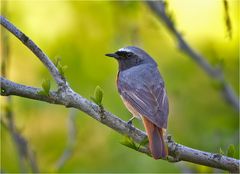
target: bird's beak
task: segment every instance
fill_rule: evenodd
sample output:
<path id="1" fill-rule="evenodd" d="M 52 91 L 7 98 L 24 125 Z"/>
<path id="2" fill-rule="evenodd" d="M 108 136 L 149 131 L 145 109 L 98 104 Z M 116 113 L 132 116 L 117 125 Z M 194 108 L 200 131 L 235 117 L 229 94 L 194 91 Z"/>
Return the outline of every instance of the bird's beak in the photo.
<path id="1" fill-rule="evenodd" d="M 115 53 L 111 53 L 109 54 L 105 54 L 105 56 L 112 57 L 118 59 L 119 57 L 119 55 Z"/>

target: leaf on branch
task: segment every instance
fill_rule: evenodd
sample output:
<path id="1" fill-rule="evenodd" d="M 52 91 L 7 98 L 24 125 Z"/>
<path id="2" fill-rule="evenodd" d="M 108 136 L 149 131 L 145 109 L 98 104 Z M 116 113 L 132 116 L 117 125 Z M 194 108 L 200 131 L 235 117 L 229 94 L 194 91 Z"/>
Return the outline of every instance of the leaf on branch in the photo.
<path id="1" fill-rule="evenodd" d="M 61 61 L 61 57 L 57 57 L 53 59 L 53 62 L 56 67 L 58 67 L 59 62 Z"/>
<path id="2" fill-rule="evenodd" d="M 68 67 L 69 66 L 63 65 L 63 67 L 60 63 L 59 65 L 60 65 L 58 68 L 59 72 L 63 77 L 65 72 L 65 71 Z"/>
<path id="3" fill-rule="evenodd" d="M 42 87 L 44 91 L 48 94 L 49 94 L 50 88 L 50 80 L 49 79 L 45 79 L 42 83 Z"/>
<path id="4" fill-rule="evenodd" d="M 219 149 L 219 153 L 222 155 L 224 155 L 224 153 L 222 149 L 221 150 L 221 146 Z"/>
<path id="5" fill-rule="evenodd" d="M 48 96 L 48 94 L 45 94 L 47 93 L 43 90 L 36 92 L 40 95 Z"/>
<path id="6" fill-rule="evenodd" d="M 66 65 L 62 65 L 61 62 L 61 57 L 57 57 L 54 59 L 53 60 L 54 65 L 58 68 L 60 74 L 64 77 L 64 74 L 66 70 L 68 67 Z"/>
<path id="7" fill-rule="evenodd" d="M 44 81 L 43 79 L 42 85 L 42 89 L 44 90 L 39 91 L 38 94 L 42 95 L 49 96 L 50 86 L 51 86 L 50 81 L 49 79 L 45 79 Z"/>
<path id="8" fill-rule="evenodd" d="M 90 99 L 95 103 L 100 106 L 102 105 L 103 93 L 103 91 L 101 87 L 100 86 L 96 86 L 95 90 L 94 91 L 94 96 L 90 96 Z"/>
<path id="9" fill-rule="evenodd" d="M 4 94 L 5 93 L 5 89 L 1 88 L 1 94 Z"/>
<path id="10" fill-rule="evenodd" d="M 235 154 L 235 150 L 236 152 L 234 145 L 232 144 L 231 143 L 228 147 L 227 151 L 227 155 L 228 157 L 232 157 L 233 158 Z"/>
<path id="11" fill-rule="evenodd" d="M 136 144 L 131 137 L 127 136 L 125 136 L 123 141 L 120 142 L 120 144 L 121 144 L 128 147 L 133 149 L 137 151 L 139 150 L 139 146 L 138 148 Z"/>
<path id="12" fill-rule="evenodd" d="M 138 149 L 142 146 L 144 146 L 148 144 L 149 142 L 149 140 L 147 136 L 140 142 L 140 143 L 138 147 Z"/>

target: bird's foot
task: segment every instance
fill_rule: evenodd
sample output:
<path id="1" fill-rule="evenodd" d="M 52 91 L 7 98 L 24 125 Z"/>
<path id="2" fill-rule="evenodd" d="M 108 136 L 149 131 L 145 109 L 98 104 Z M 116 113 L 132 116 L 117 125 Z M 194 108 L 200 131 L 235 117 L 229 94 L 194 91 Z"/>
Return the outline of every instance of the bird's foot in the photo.
<path id="1" fill-rule="evenodd" d="M 126 123 L 131 126 L 132 126 L 133 122 L 132 124 L 132 120 L 130 120 Z"/>
<path id="2" fill-rule="evenodd" d="M 131 122 L 136 118 L 134 116 L 128 120 L 127 124 L 131 126 L 132 126 L 133 123 Z"/>

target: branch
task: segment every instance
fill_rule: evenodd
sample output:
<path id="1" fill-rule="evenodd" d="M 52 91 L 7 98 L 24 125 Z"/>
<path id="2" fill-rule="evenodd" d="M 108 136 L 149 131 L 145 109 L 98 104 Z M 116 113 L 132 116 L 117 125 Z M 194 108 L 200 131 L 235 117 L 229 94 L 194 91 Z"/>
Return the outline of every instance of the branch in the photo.
<path id="1" fill-rule="evenodd" d="M 2 26 L 4 27 L 14 35 L 27 47 L 33 52 L 36 56 L 48 69 L 52 75 L 59 87 L 67 85 L 65 80 L 59 72 L 57 68 L 55 67 L 53 63 L 43 51 L 27 36 L 23 33 L 6 19 L 2 16 L 0 16 L 0 21 Z"/>
<path id="2" fill-rule="evenodd" d="M 215 68 L 210 65 L 205 57 L 204 57 L 194 50 L 183 38 L 179 31 L 175 28 L 174 24 L 167 14 L 164 1 L 146 1 L 146 2 L 150 8 L 161 20 L 166 26 L 173 35 L 177 41 L 178 43 L 179 49 L 182 51 L 196 62 L 211 78 L 217 81 L 222 88 L 222 92 L 226 100 L 239 112 L 240 107 L 239 104 L 239 98 L 235 93 L 232 88 L 225 79 L 225 78 L 222 72 L 219 68 Z"/>
<path id="3" fill-rule="evenodd" d="M 39 173 L 39 171 L 35 156 L 34 152 L 30 149 L 28 142 L 17 130 L 12 116 L 8 115 L 7 122 L 8 123 L 3 122 L 2 117 L 1 120 L 1 125 L 8 130 L 11 137 L 12 138 L 17 150 L 19 158 L 19 164 L 20 170 L 22 173 L 26 173 L 27 169 L 27 168 L 24 163 L 24 160 L 28 160 L 33 173 Z"/>
<path id="4" fill-rule="evenodd" d="M 134 130 L 136 131 L 131 131 L 131 127 L 125 122 L 120 119 L 109 112 L 104 110 L 100 107 L 94 103 L 84 98 L 75 92 L 74 92 L 69 86 L 66 91 L 60 91 L 62 92 L 54 91 L 50 91 L 48 97 L 47 95 L 43 95 L 38 92 L 42 90 L 41 88 L 36 88 L 15 83 L 6 79 L 2 77 L 1 78 L 1 84 L 0 82 L 1 90 L 1 95 L 4 96 L 14 95 L 19 96 L 26 98 L 42 101 L 54 104 L 58 104 L 63 105 L 67 107 L 71 107 L 76 108 L 86 113 L 98 121 L 101 122 L 109 127 L 110 127 L 120 133 L 125 135 L 129 135 L 132 138 L 138 142 L 142 142 L 143 138 L 141 134 L 143 132 L 138 129 Z"/>
<path id="5" fill-rule="evenodd" d="M 73 154 L 75 145 L 76 143 L 76 134 L 77 130 L 76 125 L 76 110 L 70 110 L 68 124 L 68 141 L 63 153 L 59 159 L 58 160 L 56 164 L 56 170 L 58 170 L 64 166 L 64 165 L 71 156 Z"/>
<path id="6" fill-rule="evenodd" d="M 1 78 L 1 91 L 6 91 L 1 93 L 2 96 L 14 95 L 46 102 L 64 105 L 67 107 L 72 107 L 81 110 L 93 118 L 111 128 L 123 135 L 127 135 L 132 138 L 135 142 L 140 143 L 145 139 L 146 135 L 145 133 L 138 129 L 129 125 L 128 123 L 122 120 L 109 112 L 88 100 L 82 97 L 73 91 L 70 90 L 61 95 L 66 96 L 64 98 L 56 92 L 52 91 L 49 94 L 49 96 L 44 96 L 37 93 L 42 89 L 38 88 L 35 88 L 14 83 L 2 77 Z M 239 160 L 218 154 L 210 153 L 190 148 L 176 143 L 170 139 L 167 140 L 170 155 L 179 161 L 186 161 L 207 166 L 235 172 L 239 170 Z M 139 150 L 142 152 L 148 154 L 150 153 L 147 148 Z"/>
<path id="7" fill-rule="evenodd" d="M 38 92 L 42 89 L 23 85 L 15 83 L 6 79 L 1 76 L 1 95 L 4 96 L 15 95 L 36 100 L 51 103 L 58 104 L 78 109 L 84 112 L 96 120 L 109 127 L 121 134 L 126 135 L 132 138 L 135 142 L 140 143 L 146 138 L 146 134 L 142 131 L 130 125 L 126 122 L 117 117 L 103 108 L 88 100 L 75 92 L 68 86 L 60 90 L 56 91 L 50 91 L 48 95 L 43 95 Z M 215 154 L 197 150 L 176 143 L 169 138 L 167 141 L 170 155 L 178 161 L 187 161 L 198 164 L 204 165 L 229 171 L 234 172 L 239 172 L 239 160 L 221 155 L 219 154 Z M 149 150 L 146 146 L 145 148 L 140 148 L 140 152 L 147 154 L 150 154 Z M 42 61 L 45 62 L 46 55 Z M 7 20 L 7 27 L 9 22 Z M 52 63 L 51 66 L 55 66 Z M 57 74 L 51 74 L 55 76 Z"/>

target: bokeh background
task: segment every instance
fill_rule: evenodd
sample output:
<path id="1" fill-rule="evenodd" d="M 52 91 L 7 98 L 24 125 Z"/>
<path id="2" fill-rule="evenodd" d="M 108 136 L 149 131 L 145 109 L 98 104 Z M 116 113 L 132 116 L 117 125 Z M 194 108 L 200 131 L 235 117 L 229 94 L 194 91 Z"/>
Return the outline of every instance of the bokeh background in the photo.
<path id="1" fill-rule="evenodd" d="M 130 45 L 136 45 L 147 51 L 157 62 L 161 73 L 165 81 L 170 103 L 169 125 L 168 130 L 175 141 L 190 147 L 206 151 L 218 153 L 220 148 L 225 152 L 230 144 L 234 144 L 237 150 L 239 146 L 239 119 L 238 114 L 224 99 L 217 86 L 195 62 L 178 50 L 177 44 L 170 33 L 152 12 L 144 2 L 94 1 L 32 1 L 1 1 L 7 18 L 39 45 L 42 50 L 52 59 L 60 56 L 62 64 L 68 66 L 65 76 L 72 88 L 84 97 L 89 98 L 93 93 L 95 88 L 98 84 L 104 91 L 103 105 L 109 111 L 125 120 L 129 119 L 131 115 L 124 106 L 118 94 L 115 82 L 118 69 L 117 64 L 114 60 L 104 56 L 105 53 L 110 53 L 122 47 Z M 120 144 L 124 137 L 106 127 L 80 111 L 75 111 L 76 117 L 75 121 L 77 130 L 76 139 L 72 155 L 60 169 L 56 169 L 56 164 L 65 149 L 68 138 L 68 125 L 70 109 L 64 107 L 18 97 L 12 97 L 12 110 L 14 114 L 14 119 L 19 132 L 27 139 L 29 147 L 35 152 L 37 163 L 41 172 L 156 172 L 182 172 L 186 171 L 205 172 L 221 172 L 206 167 L 183 162 L 177 163 L 171 163 L 161 160 L 156 161 L 146 155 L 139 153 Z M 232 38 L 229 39 L 224 19 L 223 1 L 219 0 L 204 1 L 186 0 L 172 0 L 168 2 L 168 7 L 177 27 L 187 41 L 213 65 L 221 64 L 226 78 L 238 95 L 239 86 L 239 0 L 229 0 L 229 14 L 232 26 Z M 51 79 L 51 89 L 55 89 L 54 82 L 46 69 L 36 57 L 18 40 L 9 33 L 9 65 L 7 69 L 9 79 L 22 84 L 40 87 L 44 79 Z M 8 172 L 20 172 L 16 148 L 10 136 L 9 131 L 1 125 L 1 170 Z M 1 96 L 1 117 L 4 118 L 5 98 Z M 142 124 L 138 121 L 133 121 L 136 126 L 143 129 Z M 238 150 L 235 157 L 239 157 Z"/>

